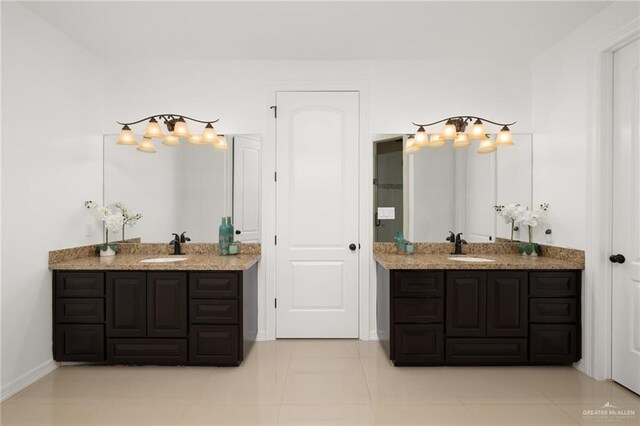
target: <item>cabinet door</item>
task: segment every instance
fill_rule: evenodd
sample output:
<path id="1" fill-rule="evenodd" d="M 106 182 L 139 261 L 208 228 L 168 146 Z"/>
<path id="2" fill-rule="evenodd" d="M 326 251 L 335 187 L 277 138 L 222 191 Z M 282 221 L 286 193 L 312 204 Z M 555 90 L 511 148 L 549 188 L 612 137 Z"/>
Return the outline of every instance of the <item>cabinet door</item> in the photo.
<path id="1" fill-rule="evenodd" d="M 55 275 L 56 287 L 56 297 L 74 297 L 78 298 L 89 297 L 104 297 L 104 273 L 100 272 L 70 271 L 56 271 Z"/>
<path id="2" fill-rule="evenodd" d="M 234 325 L 218 325 L 214 326 L 192 325 L 189 338 L 189 362 L 192 364 L 217 365 L 227 364 L 230 365 L 238 365 L 239 361 L 239 341 L 238 326 Z"/>
<path id="3" fill-rule="evenodd" d="M 190 298 L 231 298 L 238 297 L 239 293 L 238 278 L 238 273 L 234 272 L 192 272 L 189 274 Z"/>
<path id="4" fill-rule="evenodd" d="M 486 335 L 486 289 L 487 273 L 480 271 L 452 271 L 446 273 L 446 336 L 451 337 L 482 337 Z"/>
<path id="5" fill-rule="evenodd" d="M 187 276 L 185 272 L 147 272 L 147 337 L 187 337 Z"/>
<path id="6" fill-rule="evenodd" d="M 98 362 L 104 361 L 104 326 L 100 324 L 83 324 L 81 325 L 57 325 L 55 329 L 54 352 L 54 357 L 55 361 Z"/>
<path id="7" fill-rule="evenodd" d="M 107 282 L 107 294 L 106 298 L 107 314 L 107 326 L 106 335 L 109 337 L 142 337 L 146 336 L 147 327 L 146 308 L 146 274 L 142 272 L 117 271 L 119 272 L 109 272 L 106 274 Z"/>
<path id="8" fill-rule="evenodd" d="M 576 325 L 554 324 L 531 324 L 530 349 L 530 361 L 534 364 L 563 364 L 567 365 L 579 360 Z"/>
<path id="9" fill-rule="evenodd" d="M 444 347 L 445 343 L 441 324 L 397 324 L 394 328 L 394 353 L 395 357 L 394 362 L 395 365 L 426 365 L 441 364 L 444 360 Z"/>
<path id="10" fill-rule="evenodd" d="M 487 337 L 526 337 L 528 330 L 528 299 L 528 276 L 527 272 L 513 271 L 488 272 L 487 289 Z"/>

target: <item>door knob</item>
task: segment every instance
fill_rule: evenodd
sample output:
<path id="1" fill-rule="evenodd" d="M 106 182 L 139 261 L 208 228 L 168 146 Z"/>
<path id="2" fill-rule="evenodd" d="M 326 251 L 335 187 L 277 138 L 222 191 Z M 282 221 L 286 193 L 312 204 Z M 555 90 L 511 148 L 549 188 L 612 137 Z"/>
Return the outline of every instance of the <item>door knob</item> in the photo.
<path id="1" fill-rule="evenodd" d="M 349 249 L 352 251 L 355 251 L 356 249 L 356 244 L 352 243 L 349 245 Z"/>
<path id="2" fill-rule="evenodd" d="M 626 259 L 625 258 L 622 254 L 618 254 L 614 255 L 611 255 L 609 258 L 612 263 L 618 263 L 622 264 L 624 263 Z"/>
<path id="3" fill-rule="evenodd" d="M 235 233 L 236 235 L 240 235 L 241 234 L 241 230 L 236 230 Z"/>

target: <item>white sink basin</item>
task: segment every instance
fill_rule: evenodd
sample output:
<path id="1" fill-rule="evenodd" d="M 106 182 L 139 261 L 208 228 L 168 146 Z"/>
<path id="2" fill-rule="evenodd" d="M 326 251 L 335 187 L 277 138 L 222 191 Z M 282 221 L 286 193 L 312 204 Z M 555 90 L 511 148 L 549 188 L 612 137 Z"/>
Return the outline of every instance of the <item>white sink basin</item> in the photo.
<path id="1" fill-rule="evenodd" d="M 448 260 L 458 261 L 462 262 L 479 263 L 493 262 L 496 260 L 492 259 L 476 257 L 449 257 Z"/>
<path id="2" fill-rule="evenodd" d="M 188 259 L 189 258 L 183 257 L 164 257 L 162 258 L 152 258 L 140 260 L 140 263 L 168 263 L 184 261 Z"/>

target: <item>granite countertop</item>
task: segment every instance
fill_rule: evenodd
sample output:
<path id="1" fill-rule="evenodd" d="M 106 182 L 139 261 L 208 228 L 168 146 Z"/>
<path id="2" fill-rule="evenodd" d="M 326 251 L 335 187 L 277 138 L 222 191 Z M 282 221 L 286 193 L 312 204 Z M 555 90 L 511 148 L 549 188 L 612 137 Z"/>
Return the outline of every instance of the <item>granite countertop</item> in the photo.
<path id="1" fill-rule="evenodd" d="M 492 262 L 464 262 L 447 259 L 456 255 L 437 253 L 415 253 L 411 255 L 388 253 L 374 252 L 374 259 L 387 270 L 463 270 L 584 270 L 584 264 L 543 256 L 534 257 L 517 254 L 506 254 L 496 253 L 484 254 L 478 253 L 466 255 L 468 257 L 479 257 L 496 260 Z"/>
<path id="2" fill-rule="evenodd" d="M 230 256 L 222 256 L 212 253 L 205 254 L 197 253 L 190 253 L 175 257 L 186 257 L 186 261 L 159 263 L 139 263 L 144 259 L 166 257 L 174 257 L 163 254 L 126 254 L 120 253 L 115 256 L 109 257 L 87 256 L 49 263 L 49 270 L 161 270 L 184 271 L 200 270 L 215 271 L 242 271 L 247 270 L 257 263 L 261 257 L 260 253 L 234 255 Z"/>

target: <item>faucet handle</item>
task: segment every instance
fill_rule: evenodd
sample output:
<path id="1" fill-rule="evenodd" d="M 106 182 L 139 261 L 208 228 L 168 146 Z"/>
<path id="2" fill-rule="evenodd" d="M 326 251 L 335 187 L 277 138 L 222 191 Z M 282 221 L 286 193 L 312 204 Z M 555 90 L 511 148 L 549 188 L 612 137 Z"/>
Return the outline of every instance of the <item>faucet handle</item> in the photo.
<path id="1" fill-rule="evenodd" d="M 461 235 L 463 235 L 463 233 L 458 233 L 455 237 L 455 241 L 461 241 L 462 239 L 461 240 Z"/>
<path id="2" fill-rule="evenodd" d="M 451 231 L 449 231 L 449 235 L 450 234 L 446 239 L 446 241 L 453 242 L 451 243 L 455 242 L 455 234 Z"/>
<path id="3" fill-rule="evenodd" d="M 184 231 L 180 236 L 180 242 L 183 243 L 190 241 L 192 240 L 190 238 L 186 236 L 186 231 Z"/>

